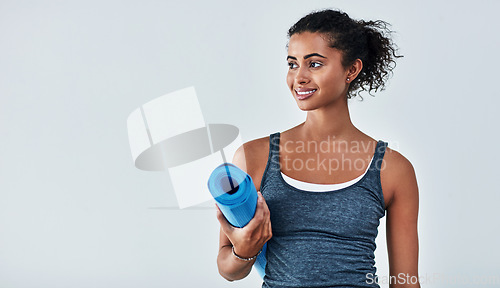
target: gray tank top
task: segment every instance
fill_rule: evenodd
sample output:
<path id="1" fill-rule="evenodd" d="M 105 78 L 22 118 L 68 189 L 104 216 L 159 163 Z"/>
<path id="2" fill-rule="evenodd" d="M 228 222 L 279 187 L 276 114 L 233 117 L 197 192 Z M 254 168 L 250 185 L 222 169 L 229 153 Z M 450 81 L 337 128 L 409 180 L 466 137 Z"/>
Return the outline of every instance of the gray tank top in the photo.
<path id="1" fill-rule="evenodd" d="M 270 146 L 268 162 L 263 175 L 260 189 L 270 210 L 273 236 L 268 242 L 266 273 L 262 287 L 380 287 L 375 283 L 376 271 L 374 253 L 376 246 L 375 241 L 378 231 L 379 221 L 385 214 L 385 207 L 380 178 L 380 170 L 387 143 L 379 140 L 368 171 L 360 180 L 347 187 L 337 190 L 318 193 L 299 189 L 285 182 L 281 174 L 279 158 L 279 148 L 280 132 L 270 134 Z"/>

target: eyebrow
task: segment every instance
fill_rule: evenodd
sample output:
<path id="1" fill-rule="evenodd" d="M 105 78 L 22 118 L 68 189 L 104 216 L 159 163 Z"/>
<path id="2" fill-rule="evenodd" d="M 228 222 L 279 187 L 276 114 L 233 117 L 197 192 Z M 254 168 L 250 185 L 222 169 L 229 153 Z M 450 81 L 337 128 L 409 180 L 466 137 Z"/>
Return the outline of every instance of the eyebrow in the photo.
<path id="1" fill-rule="evenodd" d="M 306 54 L 303 58 L 303 59 L 307 59 L 311 57 L 316 56 L 323 58 L 327 59 L 325 58 L 328 58 L 317 53 L 312 53 L 307 55 Z M 287 60 L 290 59 L 297 60 L 297 58 L 293 56 L 289 56 L 291 55 L 287 56 Z"/>

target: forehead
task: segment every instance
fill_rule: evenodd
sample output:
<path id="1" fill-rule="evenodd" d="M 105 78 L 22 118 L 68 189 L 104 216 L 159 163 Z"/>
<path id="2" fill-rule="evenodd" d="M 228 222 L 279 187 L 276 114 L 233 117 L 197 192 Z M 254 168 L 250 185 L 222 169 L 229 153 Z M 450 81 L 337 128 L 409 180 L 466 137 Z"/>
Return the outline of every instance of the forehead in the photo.
<path id="1" fill-rule="evenodd" d="M 303 32 L 291 36 L 288 45 L 288 54 L 297 56 L 304 55 L 312 53 L 331 53 L 337 50 L 329 47 L 329 43 L 326 39 L 325 35 L 319 33 Z"/>

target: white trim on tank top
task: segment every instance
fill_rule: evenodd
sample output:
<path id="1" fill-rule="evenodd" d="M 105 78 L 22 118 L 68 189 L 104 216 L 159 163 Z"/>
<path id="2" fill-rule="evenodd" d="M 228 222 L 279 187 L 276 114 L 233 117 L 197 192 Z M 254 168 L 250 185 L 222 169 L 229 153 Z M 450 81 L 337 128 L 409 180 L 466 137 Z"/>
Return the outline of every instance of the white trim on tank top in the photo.
<path id="1" fill-rule="evenodd" d="M 321 192 L 332 191 L 342 189 L 351 185 L 359 181 L 368 171 L 371 164 L 373 160 L 373 155 L 370 162 L 370 163 L 364 173 L 356 178 L 346 182 L 333 184 L 319 184 L 301 181 L 290 177 L 284 174 L 280 171 L 282 176 L 286 183 L 296 188 L 303 190 L 314 192 Z"/>

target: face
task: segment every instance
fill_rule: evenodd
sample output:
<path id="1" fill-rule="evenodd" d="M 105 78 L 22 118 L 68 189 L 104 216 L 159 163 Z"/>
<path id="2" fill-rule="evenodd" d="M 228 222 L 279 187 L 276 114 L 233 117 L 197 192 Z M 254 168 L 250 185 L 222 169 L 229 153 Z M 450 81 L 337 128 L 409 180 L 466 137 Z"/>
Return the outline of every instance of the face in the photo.
<path id="1" fill-rule="evenodd" d="M 288 55 L 287 59 L 289 67 L 287 78 L 287 83 L 300 109 L 306 111 L 328 106 L 340 101 L 345 101 L 348 87 L 348 82 L 347 80 L 349 72 L 342 66 L 342 54 L 339 50 L 329 47 L 327 42 L 320 33 L 303 32 L 291 36 L 288 47 Z"/>

